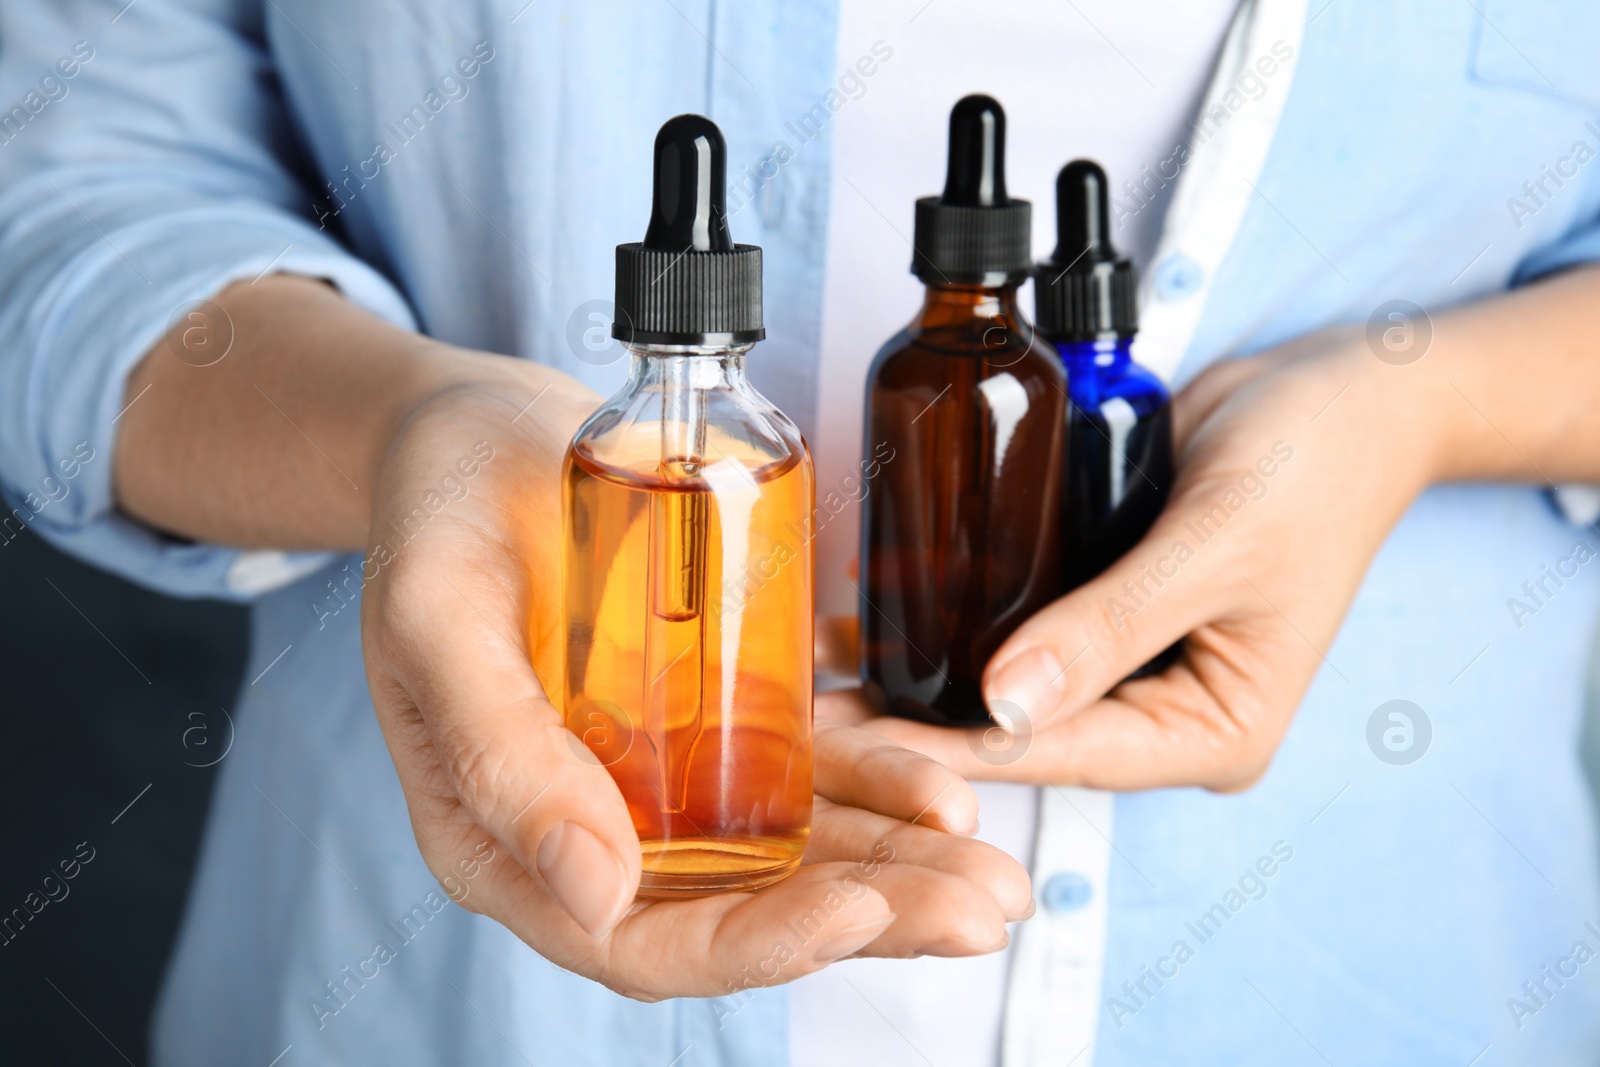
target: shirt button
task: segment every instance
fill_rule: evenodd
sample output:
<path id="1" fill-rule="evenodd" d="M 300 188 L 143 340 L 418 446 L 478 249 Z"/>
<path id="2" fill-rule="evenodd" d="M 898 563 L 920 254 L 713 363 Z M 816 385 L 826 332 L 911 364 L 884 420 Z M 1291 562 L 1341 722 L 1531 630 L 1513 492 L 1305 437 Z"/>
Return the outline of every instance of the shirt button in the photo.
<path id="1" fill-rule="evenodd" d="M 1154 284 L 1157 295 L 1163 300 L 1174 302 L 1187 298 L 1197 292 L 1204 280 L 1204 271 L 1196 261 L 1182 253 L 1174 253 L 1166 258 L 1157 266 L 1154 277 Z"/>
<path id="2" fill-rule="evenodd" d="M 1093 894 L 1093 885 L 1079 873 L 1068 871 L 1052 875 L 1044 884 L 1041 895 L 1042 902 L 1048 910 L 1058 912 L 1074 911 L 1082 908 L 1088 904 Z"/>

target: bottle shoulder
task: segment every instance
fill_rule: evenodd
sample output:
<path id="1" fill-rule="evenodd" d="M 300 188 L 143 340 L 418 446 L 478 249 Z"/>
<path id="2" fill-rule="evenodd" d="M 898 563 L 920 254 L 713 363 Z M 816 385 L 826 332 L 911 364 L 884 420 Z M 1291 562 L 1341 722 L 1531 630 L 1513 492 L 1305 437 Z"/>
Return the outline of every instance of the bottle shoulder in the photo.
<path id="1" fill-rule="evenodd" d="M 1080 408 L 1094 409 L 1112 400 L 1126 401 L 1139 415 L 1152 414 L 1170 404 L 1170 393 L 1161 379 L 1148 369 L 1130 360 L 1110 367 L 1076 364 L 1067 367 L 1069 398 Z"/>
<path id="2" fill-rule="evenodd" d="M 1041 343 L 1024 323 L 1019 328 L 989 327 L 982 330 L 904 329 L 889 339 L 878 351 L 868 371 L 867 383 L 870 390 L 917 390 L 932 382 L 944 383 L 971 375 L 975 364 L 980 366 L 980 378 L 1008 374 L 1022 381 L 1060 388 L 1066 378 L 1059 360 L 1046 344 Z"/>
<path id="3" fill-rule="evenodd" d="M 711 492 L 720 495 L 732 491 L 736 496 L 751 488 L 764 486 L 792 474 L 799 473 L 807 483 L 814 481 L 814 465 L 809 449 L 801 440 L 800 447 L 776 458 L 742 449 L 737 441 L 726 440 L 720 454 L 714 453 L 707 463 L 691 474 L 678 470 L 669 473 L 663 470 L 659 452 L 606 449 L 596 450 L 587 443 L 574 441 L 567 450 L 564 464 L 569 470 L 631 488 L 677 492 Z"/>
<path id="4" fill-rule="evenodd" d="M 695 422 L 704 430 L 699 442 L 704 471 L 736 469 L 760 483 L 802 465 L 810 470 L 813 458 L 801 432 L 790 418 L 746 382 L 737 387 L 718 387 L 699 391 Z M 653 387 L 637 388 L 628 385 L 603 403 L 577 431 L 568 448 L 568 459 L 597 475 L 646 484 L 665 479 L 660 470 L 664 456 L 663 422 L 670 419 L 662 389 Z M 681 472 L 670 481 L 682 485 Z"/>

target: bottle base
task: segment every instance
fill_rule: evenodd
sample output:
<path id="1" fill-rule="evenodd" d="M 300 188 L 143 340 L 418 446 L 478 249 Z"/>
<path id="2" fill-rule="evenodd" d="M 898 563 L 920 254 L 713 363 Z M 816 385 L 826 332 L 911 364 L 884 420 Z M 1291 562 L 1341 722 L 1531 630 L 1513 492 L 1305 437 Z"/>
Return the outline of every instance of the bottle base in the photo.
<path id="1" fill-rule="evenodd" d="M 651 899 L 696 897 L 729 891 L 749 891 L 780 881 L 799 867 L 804 851 L 806 834 L 782 837 L 675 840 L 647 840 L 643 842 L 643 868 L 638 896 Z"/>
<path id="2" fill-rule="evenodd" d="M 891 695 L 883 685 L 868 676 L 863 681 L 863 691 L 868 702 L 878 713 L 936 725 L 958 727 L 990 726 L 994 723 L 985 704 L 979 681 L 964 680 L 942 685 L 929 702 L 905 695 Z"/>

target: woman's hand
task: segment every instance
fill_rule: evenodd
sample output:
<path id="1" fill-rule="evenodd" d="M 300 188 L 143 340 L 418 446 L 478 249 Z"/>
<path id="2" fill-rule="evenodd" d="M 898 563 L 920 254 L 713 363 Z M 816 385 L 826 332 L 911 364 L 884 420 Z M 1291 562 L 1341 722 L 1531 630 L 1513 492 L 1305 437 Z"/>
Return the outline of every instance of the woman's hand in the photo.
<path id="1" fill-rule="evenodd" d="M 561 513 L 559 480 L 566 443 L 599 399 L 567 376 L 532 363 L 458 349 L 384 324 L 313 279 L 271 276 L 231 286 L 211 303 L 206 321 L 225 327 L 225 346 L 203 333 L 198 353 L 188 320 L 151 349 L 130 379 L 115 463 L 119 506 L 152 526 L 197 540 L 261 548 L 366 549 L 361 626 L 370 690 L 424 859 L 460 904 L 498 919 L 551 961 L 636 998 L 712 995 L 794 979 L 849 953 L 961 955 L 996 950 L 1005 943 L 1004 923 L 1030 908 L 1028 877 L 1012 859 L 966 836 L 976 825 L 976 798 L 966 783 L 936 763 L 863 731 L 819 722 L 816 738 L 816 813 L 805 867 L 787 880 L 757 892 L 635 905 L 641 851 L 620 791 L 548 700 L 535 668 L 553 683 L 559 678 Z M 847 696 L 818 701 L 824 720 L 853 714 Z"/>
<path id="2" fill-rule="evenodd" d="M 1437 430 L 1408 387 L 1417 370 L 1383 363 L 1351 332 L 1309 338 L 1261 356 L 1222 362 L 1201 375 L 1174 402 L 1178 476 L 1166 510 L 1144 539 L 1103 575 L 1032 617 L 998 650 L 986 670 L 983 687 L 992 713 L 1005 730 L 959 731 L 888 719 L 873 720 L 870 728 L 972 777 L 1118 789 L 1197 785 L 1223 791 L 1246 788 L 1265 772 L 1379 545 L 1437 469 Z M 1182 658 L 1161 675 L 1118 682 L 1177 640 L 1184 639 Z"/>
<path id="3" fill-rule="evenodd" d="M 1004 853 L 965 837 L 976 827 L 976 798 L 968 784 L 945 768 L 865 731 L 831 721 L 852 715 L 849 695 L 819 698 L 815 822 L 803 868 L 776 886 L 691 900 L 636 902 L 641 850 L 621 794 L 607 772 L 563 723 L 540 681 L 560 678 L 561 459 L 568 439 L 599 399 L 567 378 L 536 366 L 498 359 L 484 378 L 444 387 L 406 418 L 380 463 L 374 500 L 361 623 L 371 693 L 425 861 L 447 887 L 474 872 L 464 906 L 499 920 L 549 960 L 637 999 L 708 996 L 792 980 L 846 955 L 967 955 L 997 950 L 1006 943 L 1005 924 L 1031 908 L 1027 874 Z M 439 492 L 447 481 L 468 487 L 460 500 Z M 476 857 L 500 857 L 477 871 Z"/>

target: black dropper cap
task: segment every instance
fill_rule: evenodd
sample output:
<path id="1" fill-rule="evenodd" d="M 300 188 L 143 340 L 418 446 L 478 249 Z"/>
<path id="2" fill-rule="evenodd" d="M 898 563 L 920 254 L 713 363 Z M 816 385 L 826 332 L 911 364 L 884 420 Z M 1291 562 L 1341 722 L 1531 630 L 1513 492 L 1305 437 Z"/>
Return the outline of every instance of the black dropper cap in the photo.
<path id="1" fill-rule="evenodd" d="M 950 115 L 947 180 L 942 196 L 921 198 L 916 202 L 912 272 L 925 282 L 993 283 L 999 274 L 1011 281 L 1025 275 L 1031 266 L 1030 240 L 1031 206 L 1028 201 L 1007 197 L 1004 172 L 1005 114 L 998 101 L 983 95 L 970 95 L 957 102 Z"/>
<path id="2" fill-rule="evenodd" d="M 1117 256 L 1110 239 L 1109 185 L 1104 170 L 1091 160 L 1081 159 L 1067 164 L 1057 176 L 1056 197 L 1058 244 L 1050 259 L 1039 264 L 1035 272 L 1036 330 L 1053 341 L 1090 341 L 1112 334 L 1130 336 L 1137 331 L 1136 274 L 1131 261 Z"/>
<path id="3" fill-rule="evenodd" d="M 612 335 L 625 343 L 673 345 L 731 345 L 752 343 L 765 337 L 762 309 L 762 253 L 760 247 L 733 243 L 727 224 L 725 202 L 727 144 L 715 123 L 701 115 L 683 114 L 666 121 L 655 139 L 652 216 L 643 242 L 616 246 L 615 307 Z"/>

